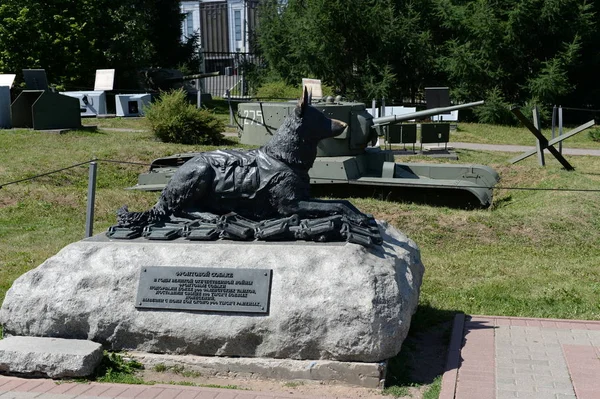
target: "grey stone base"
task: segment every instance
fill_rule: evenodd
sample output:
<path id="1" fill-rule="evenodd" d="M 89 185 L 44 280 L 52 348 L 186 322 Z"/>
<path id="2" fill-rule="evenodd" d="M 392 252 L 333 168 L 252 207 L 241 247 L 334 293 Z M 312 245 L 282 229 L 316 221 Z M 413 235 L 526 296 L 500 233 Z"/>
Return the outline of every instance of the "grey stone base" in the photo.
<path id="1" fill-rule="evenodd" d="M 409 329 L 411 317 L 416 310 L 424 269 L 416 243 L 387 223 L 379 223 L 383 244 L 372 248 L 346 243 L 278 242 L 208 242 L 131 240 L 84 240 L 69 245 L 41 265 L 18 278 L 7 293 L 0 309 L 0 320 L 5 336 L 44 336 L 73 339 L 85 339 L 101 343 L 107 350 L 223 357 L 261 358 L 375 363 L 398 355 Z M 193 268 L 230 269 L 231 275 L 267 269 L 272 273 L 267 312 L 246 313 L 230 311 L 178 308 L 140 308 L 136 297 L 145 268 L 158 267 L 179 270 Z"/>
<path id="2" fill-rule="evenodd" d="M 91 375 L 102 359 L 103 354 L 102 345 L 91 341 L 69 339 L 13 336 L 0 341 L 0 373 L 29 375 L 39 377 L 61 378 L 70 377 L 82 377 Z"/>
<path id="3" fill-rule="evenodd" d="M 387 361 L 375 363 L 345 362 L 325 360 L 297 360 L 283 359 L 249 358 L 209 357 L 202 356 L 153 354 L 141 352 L 129 352 L 130 357 L 142 363 L 148 369 L 161 364 L 165 366 L 183 366 L 187 370 L 198 371 L 204 376 L 268 379 L 288 381 L 293 380 L 308 380 L 334 384 L 339 384 L 372 388 L 383 388 L 387 365 Z"/>

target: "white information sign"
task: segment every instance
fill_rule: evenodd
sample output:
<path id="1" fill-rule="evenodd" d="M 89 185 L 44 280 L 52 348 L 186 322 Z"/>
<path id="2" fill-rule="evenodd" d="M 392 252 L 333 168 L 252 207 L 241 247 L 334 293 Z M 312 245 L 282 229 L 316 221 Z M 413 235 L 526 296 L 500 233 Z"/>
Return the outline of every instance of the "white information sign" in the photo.
<path id="1" fill-rule="evenodd" d="M 113 90 L 114 81 L 115 69 L 97 69 L 96 72 L 96 77 L 95 82 L 94 91 L 108 91 Z"/>
<path id="2" fill-rule="evenodd" d="M 15 78 L 16 78 L 16 74 L 0 74 L 0 87 L 5 86 L 11 88 L 12 88 Z"/>
<path id="3" fill-rule="evenodd" d="M 312 89 L 312 98 L 315 99 L 320 99 L 323 97 L 322 94 L 321 80 L 317 79 L 313 79 L 303 78 L 302 81 L 302 86 L 307 88 L 310 93 Z"/>

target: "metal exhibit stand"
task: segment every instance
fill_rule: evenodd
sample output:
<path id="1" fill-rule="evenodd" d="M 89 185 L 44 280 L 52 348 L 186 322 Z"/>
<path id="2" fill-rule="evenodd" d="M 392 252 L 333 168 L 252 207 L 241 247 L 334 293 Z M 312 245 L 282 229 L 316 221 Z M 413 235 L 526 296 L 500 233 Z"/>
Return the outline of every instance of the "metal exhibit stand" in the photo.
<path id="1" fill-rule="evenodd" d="M 28 89 L 21 92 L 11 105 L 12 126 L 18 128 L 31 128 L 38 130 L 68 129 L 81 127 L 81 120 L 79 104 L 78 100 L 49 90 L 44 70 L 23 70 L 24 76 Z"/>
<path id="2" fill-rule="evenodd" d="M 10 88 L 7 86 L 0 86 L 0 129 L 10 129 L 12 126 L 10 108 L 11 97 L 10 96 Z"/>
<path id="3" fill-rule="evenodd" d="M 11 89 L 13 85 L 14 80 L 16 76 L 15 74 L 0 74 L 0 129 L 9 129 L 12 127 L 11 116 L 11 111 L 10 107 L 11 103 Z"/>
<path id="4" fill-rule="evenodd" d="M 76 98 L 79 102 L 81 116 L 94 116 L 107 114 L 106 101 L 106 95 L 104 91 L 73 91 L 69 92 L 65 92 L 59 93 L 65 96 Z"/>
<path id="5" fill-rule="evenodd" d="M 130 117 L 143 115 L 143 108 L 150 104 L 151 96 L 148 92 L 143 94 L 121 94 L 115 96 L 116 106 L 116 116 L 125 116 Z"/>
<path id="6" fill-rule="evenodd" d="M 96 71 L 96 77 L 93 91 L 72 91 L 62 92 L 61 94 L 78 99 L 80 108 L 81 116 L 95 116 L 108 114 L 107 109 L 106 91 L 113 91 L 115 70 L 113 69 L 100 69 Z"/>

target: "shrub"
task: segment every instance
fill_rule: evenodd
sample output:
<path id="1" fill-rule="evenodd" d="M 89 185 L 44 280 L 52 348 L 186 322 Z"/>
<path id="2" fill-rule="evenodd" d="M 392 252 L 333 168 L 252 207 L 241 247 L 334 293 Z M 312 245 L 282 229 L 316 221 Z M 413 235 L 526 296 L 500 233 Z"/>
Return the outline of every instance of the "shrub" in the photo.
<path id="1" fill-rule="evenodd" d="M 224 129 L 224 124 L 209 111 L 205 109 L 198 109 L 193 105 L 187 102 L 185 93 L 181 88 L 166 93 L 162 93 L 159 99 L 144 109 L 146 120 L 154 135 L 163 142 L 168 142 L 184 144 L 193 144 L 216 145 L 222 141 L 221 133 Z"/>
<path id="2" fill-rule="evenodd" d="M 274 81 L 272 82 L 265 83 L 259 87 L 256 93 L 256 96 L 261 99 L 271 99 L 275 100 L 292 99 L 300 98 L 303 91 L 301 84 L 297 86 L 289 85 L 282 81 Z M 328 85 L 322 85 L 322 92 L 323 96 L 333 95 L 333 90 Z"/>
<path id="3" fill-rule="evenodd" d="M 596 142 L 600 142 L 600 128 L 594 128 L 588 131 L 588 135 L 590 139 Z"/>
<path id="4" fill-rule="evenodd" d="M 298 87 L 293 86 L 285 84 L 283 81 L 278 81 L 276 82 L 266 83 L 259 87 L 256 94 L 258 98 L 265 99 L 291 99 L 298 98 L 301 92 Z"/>

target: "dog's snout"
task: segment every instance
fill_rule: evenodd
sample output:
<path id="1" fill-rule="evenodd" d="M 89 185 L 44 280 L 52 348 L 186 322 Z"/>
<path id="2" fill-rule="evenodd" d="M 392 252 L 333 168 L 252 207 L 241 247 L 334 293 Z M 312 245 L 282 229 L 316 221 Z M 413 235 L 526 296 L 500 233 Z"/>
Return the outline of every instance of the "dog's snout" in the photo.
<path id="1" fill-rule="evenodd" d="M 348 125 L 344 122 L 336 119 L 332 119 L 332 130 L 336 136 L 340 134 L 346 129 Z"/>
<path id="2" fill-rule="evenodd" d="M 332 119 L 332 121 L 338 125 L 343 129 L 344 129 L 348 126 L 347 123 L 344 122 L 336 119 Z"/>

